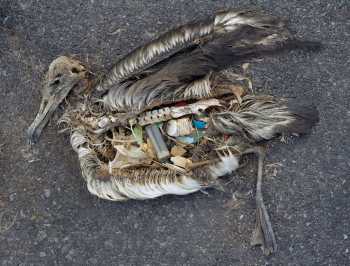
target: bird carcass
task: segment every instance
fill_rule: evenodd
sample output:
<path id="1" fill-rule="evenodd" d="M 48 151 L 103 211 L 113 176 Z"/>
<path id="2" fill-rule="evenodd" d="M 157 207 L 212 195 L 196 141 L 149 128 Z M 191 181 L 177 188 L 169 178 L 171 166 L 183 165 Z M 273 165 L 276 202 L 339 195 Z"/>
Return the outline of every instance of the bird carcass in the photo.
<path id="1" fill-rule="evenodd" d="M 184 195 L 208 188 L 218 186 L 218 179 L 235 171 L 240 165 L 240 157 L 253 152 L 258 158 L 257 189 L 256 193 L 257 221 L 251 243 L 262 245 L 265 254 L 269 254 L 276 250 L 276 243 L 270 220 L 262 198 L 261 187 L 265 151 L 263 143 L 278 135 L 308 133 L 318 120 L 317 109 L 311 104 L 303 104 L 299 101 L 283 99 L 271 96 L 253 94 L 251 79 L 244 74 L 248 64 L 243 63 L 254 57 L 290 49 L 318 49 L 318 43 L 298 40 L 287 30 L 284 21 L 261 12 L 228 10 L 217 14 L 210 19 L 183 25 L 136 49 L 118 62 L 104 78 L 98 80 L 82 63 L 69 57 L 61 56 L 52 62 L 46 76 L 40 109 L 28 132 L 30 142 L 35 143 L 56 107 L 67 98 L 70 103 L 60 121 L 69 131 L 72 148 L 77 154 L 82 173 L 90 193 L 107 200 L 122 201 L 129 199 L 149 199 L 168 194 Z M 238 67 L 243 64 L 243 72 L 238 74 L 227 69 L 232 66 Z"/>

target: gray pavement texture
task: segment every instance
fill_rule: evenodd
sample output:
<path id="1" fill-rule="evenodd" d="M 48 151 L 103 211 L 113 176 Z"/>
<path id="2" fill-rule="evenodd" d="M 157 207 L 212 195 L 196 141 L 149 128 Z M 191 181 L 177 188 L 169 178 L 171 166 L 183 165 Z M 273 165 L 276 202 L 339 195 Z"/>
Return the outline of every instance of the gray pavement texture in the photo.
<path id="1" fill-rule="evenodd" d="M 350 4 L 349 0 L 325 1 L 270 0 L 252 1 L 183 1 L 177 0 L 151 1 L 74 0 L 70 1 L 0 0 L 0 211 L 0 265 L 268 265 L 350 265 L 350 212 L 349 149 L 350 101 L 349 84 Z M 228 207 L 233 192 L 244 194 L 254 189 L 255 177 L 250 164 L 241 172 L 235 175 L 226 192 L 208 190 L 209 194 L 199 193 L 183 197 L 168 196 L 156 200 L 115 203 L 100 200 L 89 194 L 81 177 L 76 157 L 69 146 L 67 136 L 59 135 L 54 121 L 46 128 L 39 144 L 31 149 L 26 145 L 25 132 L 39 107 L 41 80 L 49 63 L 60 54 L 76 54 L 90 63 L 97 72 L 107 69 L 122 55 L 175 25 L 199 18 L 203 18 L 224 7 L 259 7 L 289 20 L 292 29 L 299 37 L 321 41 L 325 47 L 320 53 L 314 54 L 296 51 L 268 58 L 253 64 L 254 83 L 259 92 L 302 99 L 316 104 L 320 112 L 320 122 L 310 135 L 299 139 L 292 139 L 290 144 L 275 143 L 270 146 L 263 189 L 276 234 L 279 249 L 275 255 L 265 258 L 259 248 L 250 248 L 249 241 L 254 224 L 254 197 L 250 196 L 240 200 L 239 208 Z"/>

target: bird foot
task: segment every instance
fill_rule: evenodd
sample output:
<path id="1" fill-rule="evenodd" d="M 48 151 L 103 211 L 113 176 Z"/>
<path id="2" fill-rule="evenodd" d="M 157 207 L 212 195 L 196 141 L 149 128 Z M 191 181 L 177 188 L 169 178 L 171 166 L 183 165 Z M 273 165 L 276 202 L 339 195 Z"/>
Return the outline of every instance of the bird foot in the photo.
<path id="1" fill-rule="evenodd" d="M 272 227 L 268 213 L 266 209 L 266 207 L 263 202 L 260 202 L 257 207 L 256 214 L 256 226 L 253 233 L 251 240 L 251 245 L 253 246 L 260 245 L 262 249 L 264 254 L 268 256 L 275 252 L 277 250 L 277 246 L 274 233 Z"/>

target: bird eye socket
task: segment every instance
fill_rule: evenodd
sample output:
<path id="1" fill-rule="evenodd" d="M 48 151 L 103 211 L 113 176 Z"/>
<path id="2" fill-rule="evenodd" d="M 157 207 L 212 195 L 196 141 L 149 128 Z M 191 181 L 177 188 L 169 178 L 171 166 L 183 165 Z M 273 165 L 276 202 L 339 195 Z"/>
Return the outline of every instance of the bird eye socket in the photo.
<path id="1" fill-rule="evenodd" d="M 59 85 L 60 81 L 57 77 L 56 79 L 49 83 L 51 84 L 48 85 L 55 86 Z"/>
<path id="2" fill-rule="evenodd" d="M 71 70 L 71 72 L 76 74 L 80 72 L 79 71 L 77 68 L 73 67 Z"/>

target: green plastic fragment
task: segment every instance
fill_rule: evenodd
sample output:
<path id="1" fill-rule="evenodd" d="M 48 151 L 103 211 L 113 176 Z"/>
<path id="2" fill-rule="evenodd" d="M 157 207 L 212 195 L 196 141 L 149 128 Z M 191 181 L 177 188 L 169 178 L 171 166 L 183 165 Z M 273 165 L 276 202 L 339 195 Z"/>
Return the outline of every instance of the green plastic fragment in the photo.
<path id="1" fill-rule="evenodd" d="M 140 145 L 144 142 L 143 139 L 143 130 L 141 126 L 139 125 L 135 125 L 137 126 L 131 127 L 131 129 L 132 133 L 138 144 Z"/>

